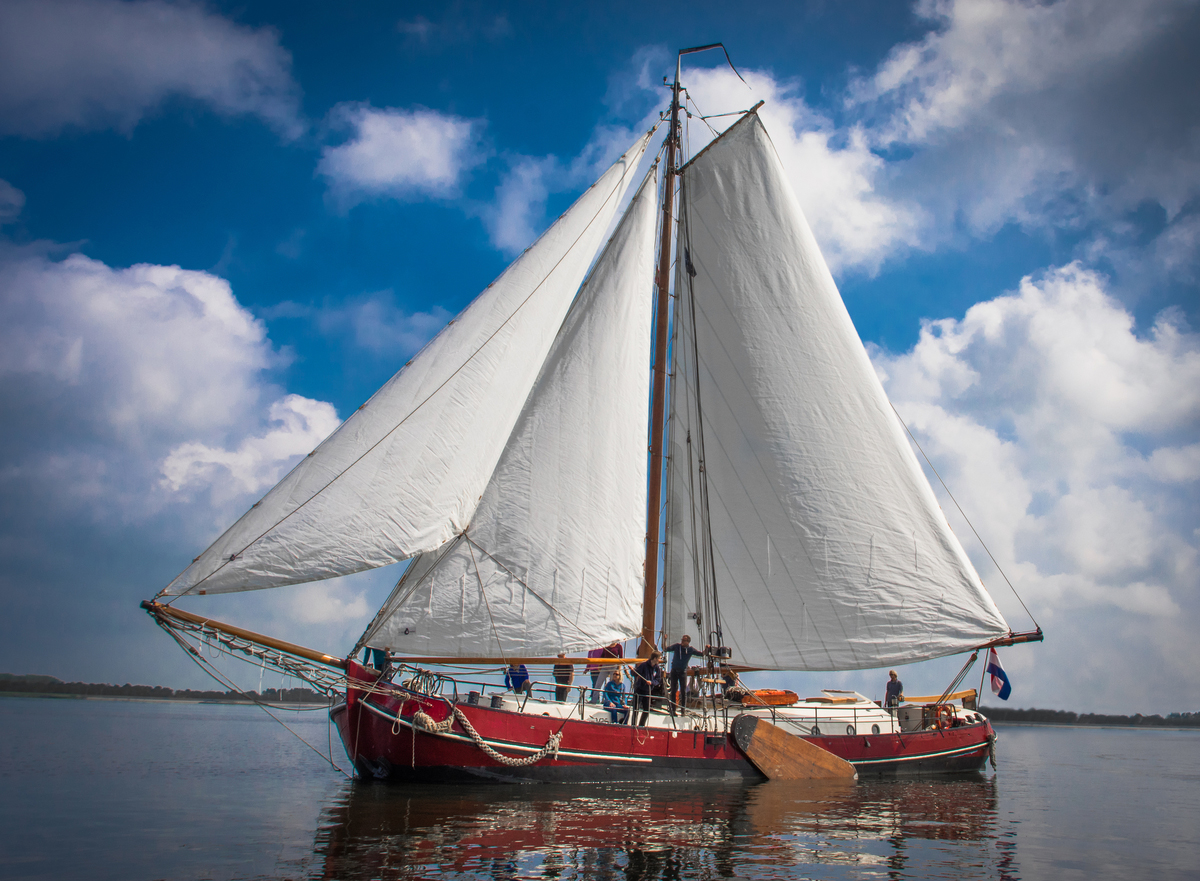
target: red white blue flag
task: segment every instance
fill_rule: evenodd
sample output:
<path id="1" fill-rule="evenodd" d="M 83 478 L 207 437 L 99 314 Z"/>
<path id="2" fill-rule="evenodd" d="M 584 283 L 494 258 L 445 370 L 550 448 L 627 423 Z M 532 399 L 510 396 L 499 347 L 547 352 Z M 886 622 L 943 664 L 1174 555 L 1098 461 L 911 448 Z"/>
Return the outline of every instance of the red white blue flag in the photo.
<path id="1" fill-rule="evenodd" d="M 986 672 L 990 675 L 992 691 L 1002 700 L 1007 700 L 1011 692 L 1011 686 L 1006 673 L 1000 663 L 996 650 L 992 647 L 989 651 Z"/>

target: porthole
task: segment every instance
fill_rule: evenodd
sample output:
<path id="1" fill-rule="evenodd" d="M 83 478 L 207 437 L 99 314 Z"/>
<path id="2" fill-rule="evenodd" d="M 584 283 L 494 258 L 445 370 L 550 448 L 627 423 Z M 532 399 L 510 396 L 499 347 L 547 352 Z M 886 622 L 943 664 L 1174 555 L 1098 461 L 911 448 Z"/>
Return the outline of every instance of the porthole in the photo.
<path id="1" fill-rule="evenodd" d="M 855 735 L 856 731 L 855 726 L 849 723 L 846 727 L 846 731 L 847 735 L 851 735 L 851 736 Z"/>
<path id="2" fill-rule="evenodd" d="M 818 725 L 813 725 L 811 729 L 810 734 L 814 736 L 820 736 L 821 733 Z"/>
<path id="3" fill-rule="evenodd" d="M 877 735 L 881 733 L 880 725 L 876 724 L 872 724 L 871 733 Z"/>

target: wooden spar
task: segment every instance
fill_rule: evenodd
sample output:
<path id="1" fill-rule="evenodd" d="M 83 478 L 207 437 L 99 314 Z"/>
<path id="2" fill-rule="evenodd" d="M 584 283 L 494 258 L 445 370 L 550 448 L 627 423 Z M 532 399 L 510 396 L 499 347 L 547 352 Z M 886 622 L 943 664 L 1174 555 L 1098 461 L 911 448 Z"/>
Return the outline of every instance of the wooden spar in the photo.
<path id="1" fill-rule="evenodd" d="M 676 79 L 672 87 L 671 119 L 665 146 L 665 171 L 661 219 L 659 260 L 656 276 L 657 296 L 655 318 L 655 338 L 648 483 L 648 506 L 642 629 L 638 655 L 644 659 L 654 649 L 661 525 L 663 446 L 667 376 L 668 317 L 673 207 L 679 133 L 680 60 L 682 51 L 677 59 Z"/>
<path id="2" fill-rule="evenodd" d="M 210 618 L 150 601 L 143 601 L 141 607 L 157 619 L 169 618 L 206 627 L 216 631 L 343 671 L 347 665 L 345 660 L 291 643 L 235 626 L 216 621 Z"/>
<path id="3" fill-rule="evenodd" d="M 1006 637 L 996 639 L 983 644 L 977 647 L 976 651 L 997 647 L 1011 646 L 1017 644 L 1031 642 L 1039 642 L 1043 641 L 1044 637 L 1042 630 L 1039 626 L 1035 631 L 1016 633 L 1011 633 Z"/>
<path id="4" fill-rule="evenodd" d="M 927 696 L 904 696 L 905 703 L 920 704 L 936 703 L 940 701 L 948 702 L 955 700 L 963 699 L 972 701 L 977 699 L 977 691 L 974 689 L 969 689 L 950 694 L 943 697 L 939 695 Z"/>
<path id="5" fill-rule="evenodd" d="M 602 666 L 611 665 L 633 665 L 643 662 L 641 658 L 542 657 L 455 657 L 433 656 L 412 656 L 390 655 L 391 659 L 397 663 L 423 664 L 448 666 L 489 664 L 494 665 L 516 664 L 539 665 L 581 664 Z"/>

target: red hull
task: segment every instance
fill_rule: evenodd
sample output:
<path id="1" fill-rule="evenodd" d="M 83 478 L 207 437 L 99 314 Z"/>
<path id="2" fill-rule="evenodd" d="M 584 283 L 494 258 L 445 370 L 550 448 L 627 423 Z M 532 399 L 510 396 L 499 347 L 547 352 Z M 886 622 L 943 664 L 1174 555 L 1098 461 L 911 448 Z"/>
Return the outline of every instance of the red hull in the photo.
<path id="1" fill-rule="evenodd" d="M 413 727 L 412 718 L 419 709 L 436 723 L 451 717 L 452 705 L 442 698 L 399 693 L 368 694 L 351 687 L 346 703 L 331 712 L 350 758 L 361 776 L 403 782 L 501 781 L 516 782 L 704 781 L 756 779 L 763 777 L 727 735 L 662 728 L 645 728 L 526 714 L 460 703 L 456 707 L 494 751 L 518 759 L 540 751 L 555 732 L 562 736 L 557 754 L 519 768 L 505 764 L 486 754 L 457 720 L 447 732 L 432 733 Z M 988 758 L 992 728 L 985 722 L 956 728 L 900 734 L 808 737 L 804 738 L 854 764 L 861 777 L 906 774 L 937 774 L 980 771 Z"/>

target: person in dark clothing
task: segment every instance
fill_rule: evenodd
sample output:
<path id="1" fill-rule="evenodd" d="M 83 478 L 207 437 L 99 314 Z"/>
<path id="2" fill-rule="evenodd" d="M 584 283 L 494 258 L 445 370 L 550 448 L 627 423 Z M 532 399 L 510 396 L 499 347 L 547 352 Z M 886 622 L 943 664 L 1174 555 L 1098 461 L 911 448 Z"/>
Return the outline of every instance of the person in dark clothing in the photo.
<path id="1" fill-rule="evenodd" d="M 652 693 L 657 692 L 662 686 L 662 673 L 659 664 L 661 654 L 654 650 L 646 660 L 636 666 L 633 671 L 634 682 L 633 687 L 634 704 L 633 709 L 634 716 L 640 711 L 641 715 L 637 723 L 638 727 L 644 727 L 648 718 Z"/>
<path id="2" fill-rule="evenodd" d="M 573 665 L 566 663 L 559 663 L 554 665 L 553 670 L 554 678 L 557 684 L 556 691 L 556 700 L 559 702 L 564 702 L 570 694 L 570 687 L 573 681 Z M 556 656 L 560 659 L 565 659 L 565 653 L 561 652 Z"/>
<path id="3" fill-rule="evenodd" d="M 672 653 L 669 677 L 669 696 L 672 713 L 677 705 L 681 707 L 686 705 L 687 685 L 686 679 L 688 662 L 692 657 L 704 655 L 704 653 L 692 647 L 690 635 L 683 635 L 678 643 L 666 647 L 664 651 Z M 711 646 L 705 646 L 705 653 L 709 650 Z M 678 700 L 676 696 L 678 691 Z"/>
<path id="4" fill-rule="evenodd" d="M 898 678 L 897 672 L 894 669 L 889 672 L 889 680 L 886 685 L 885 706 L 889 708 L 897 707 L 904 700 L 902 683 Z"/>

